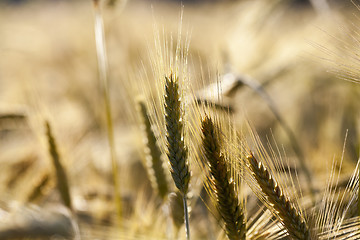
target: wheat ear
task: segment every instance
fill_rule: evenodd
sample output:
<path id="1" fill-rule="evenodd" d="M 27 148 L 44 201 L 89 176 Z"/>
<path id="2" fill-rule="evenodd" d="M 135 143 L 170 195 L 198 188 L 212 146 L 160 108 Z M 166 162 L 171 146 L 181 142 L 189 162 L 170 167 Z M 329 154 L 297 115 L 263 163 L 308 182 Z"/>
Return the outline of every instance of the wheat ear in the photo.
<path id="1" fill-rule="evenodd" d="M 47 132 L 46 133 L 48 140 L 49 148 L 49 152 L 53 161 L 53 164 L 56 172 L 57 186 L 64 204 L 66 206 L 71 210 L 72 210 L 72 205 L 70 193 L 68 180 L 67 177 L 66 172 L 60 161 L 60 156 L 58 152 L 56 143 L 52 133 L 51 130 L 50 124 L 46 121 L 46 128 Z"/>
<path id="2" fill-rule="evenodd" d="M 180 228 L 184 223 L 184 218 L 183 203 L 183 199 L 181 194 L 177 191 L 169 194 L 168 199 L 169 197 L 169 206 L 171 217 L 172 215 L 172 220 L 177 230 L 181 229 Z"/>
<path id="3" fill-rule="evenodd" d="M 158 191 L 159 196 L 164 200 L 169 193 L 169 189 L 168 182 L 163 165 L 162 156 L 161 150 L 157 144 L 157 140 L 153 131 L 151 127 L 151 124 L 147 109 L 143 100 L 139 101 L 140 112 L 142 119 L 142 129 L 143 127 L 145 138 L 144 136 L 146 158 L 148 170 L 153 188 Z"/>
<path id="4" fill-rule="evenodd" d="M 211 118 L 206 116 L 202 122 L 202 126 L 203 140 L 202 145 L 204 154 L 210 170 L 210 183 L 215 192 L 217 207 L 224 222 L 227 236 L 231 240 L 246 240 L 246 227 L 244 211 L 240 203 L 235 190 L 235 185 L 233 180 L 231 180 L 231 175 L 224 157 L 221 153 L 221 139 L 219 138 L 218 131 Z"/>
<path id="5" fill-rule="evenodd" d="M 187 160 L 187 149 L 185 145 L 183 129 L 184 125 L 183 120 L 183 113 L 181 107 L 178 79 L 173 73 L 169 77 L 165 77 L 166 81 L 165 86 L 165 118 L 167 134 L 166 136 L 167 142 L 167 153 L 171 168 L 171 174 L 176 186 L 179 190 L 183 197 L 185 220 L 185 226 L 187 234 L 187 239 L 189 239 L 190 235 L 188 211 L 186 195 L 188 191 L 190 176 L 189 166 Z"/>
<path id="6" fill-rule="evenodd" d="M 311 240 L 311 234 L 307 224 L 305 220 L 298 212 L 294 207 L 292 203 L 283 193 L 279 186 L 273 178 L 268 170 L 264 167 L 262 163 L 257 161 L 257 160 L 252 153 L 246 157 L 249 162 L 252 173 L 260 187 L 262 191 L 267 197 L 267 199 L 271 204 L 276 211 L 279 218 L 283 225 L 286 229 L 292 239 L 305 240 Z"/>
<path id="7" fill-rule="evenodd" d="M 33 202 L 40 198 L 42 196 L 43 196 L 45 189 L 48 188 L 51 182 L 51 178 L 49 174 L 47 172 L 43 174 L 38 181 L 28 196 L 27 199 L 28 202 Z"/>

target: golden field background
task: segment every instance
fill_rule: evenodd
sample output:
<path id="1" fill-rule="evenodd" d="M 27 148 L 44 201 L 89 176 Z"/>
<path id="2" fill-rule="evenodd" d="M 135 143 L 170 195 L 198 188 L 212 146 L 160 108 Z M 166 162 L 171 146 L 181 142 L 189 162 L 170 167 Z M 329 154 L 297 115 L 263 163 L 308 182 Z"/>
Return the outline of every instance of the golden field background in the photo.
<path id="1" fill-rule="evenodd" d="M 24 232 L 23 217 L 29 221 L 35 216 L 59 210 L 61 204 L 55 185 L 54 171 L 48 154 L 44 123 L 47 119 L 51 124 L 69 180 L 76 216 L 83 239 L 165 239 L 170 230 L 151 188 L 143 162 L 141 133 L 136 119 L 138 114 L 132 104 L 137 94 L 134 90 L 140 80 L 149 83 L 156 80 L 147 73 L 148 79 L 139 80 L 138 73 L 151 72 L 151 64 L 156 28 L 167 38 L 173 37 L 176 43 L 180 22 L 180 14 L 183 8 L 182 29 L 183 38 L 190 38 L 188 67 L 191 81 L 200 88 L 216 81 L 228 72 L 247 76 L 262 85 L 274 103 L 278 112 L 294 134 L 313 176 L 315 186 L 320 190 L 326 183 L 333 159 L 341 159 L 346 133 L 348 131 L 344 154 L 344 161 L 341 172 L 345 180 L 350 176 L 359 158 L 360 128 L 360 84 L 341 79 L 352 76 L 356 79 L 359 67 L 359 11 L 354 4 L 331 4 L 331 11 L 316 11 L 310 6 L 296 6 L 287 1 L 220 1 L 195 4 L 187 3 L 182 7 L 179 2 L 130 0 L 113 7 L 103 6 L 103 12 L 109 68 L 110 92 L 122 199 L 124 204 L 124 222 L 122 228 L 116 228 L 110 158 L 107 140 L 103 98 L 98 73 L 94 34 L 94 10 L 90 1 L 37 1 L 16 5 L 0 4 L 0 173 L 1 205 L 0 234 L 5 240 L 15 235 L 5 231 L 10 228 Z M 263 139 L 273 134 L 278 144 L 284 147 L 287 157 L 297 161 L 288 136 L 265 101 L 249 87 L 242 87 L 226 100 L 234 110 L 235 121 L 240 126 L 249 120 Z M 205 218 L 203 212 L 193 205 L 192 227 L 193 239 L 220 239 L 225 237 L 211 214 Z M 29 197 L 39 182 L 47 176 L 49 180 L 36 198 L 29 203 Z"/>

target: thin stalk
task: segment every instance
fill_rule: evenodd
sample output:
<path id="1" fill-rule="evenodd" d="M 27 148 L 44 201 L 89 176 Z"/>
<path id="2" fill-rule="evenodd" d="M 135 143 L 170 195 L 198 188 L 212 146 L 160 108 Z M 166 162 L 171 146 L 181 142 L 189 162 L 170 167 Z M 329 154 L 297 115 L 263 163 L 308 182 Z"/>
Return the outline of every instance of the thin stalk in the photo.
<path id="1" fill-rule="evenodd" d="M 184 219 L 185 223 L 186 239 L 189 240 L 190 240 L 190 233 L 189 218 L 187 202 L 187 199 L 185 195 L 183 196 L 184 212 Z"/>
<path id="2" fill-rule="evenodd" d="M 107 130 L 108 139 L 110 151 L 112 166 L 112 172 L 114 184 L 114 188 L 115 201 L 119 223 L 121 221 L 122 211 L 121 201 L 119 188 L 118 173 L 117 159 L 116 158 L 115 143 L 113 125 L 111 108 L 107 71 L 108 73 L 107 64 L 107 60 L 106 51 L 104 30 L 103 21 L 98 0 L 94 0 L 95 18 L 95 35 L 97 55 L 98 61 L 99 75 L 100 81 L 102 84 L 102 88 L 104 99 L 105 110 Z"/>

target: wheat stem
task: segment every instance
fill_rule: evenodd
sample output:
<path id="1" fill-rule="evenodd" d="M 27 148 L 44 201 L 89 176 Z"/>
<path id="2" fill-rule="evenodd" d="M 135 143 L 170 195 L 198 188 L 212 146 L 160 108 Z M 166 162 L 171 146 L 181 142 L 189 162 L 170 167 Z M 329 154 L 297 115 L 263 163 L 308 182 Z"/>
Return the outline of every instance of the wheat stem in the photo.
<path id="1" fill-rule="evenodd" d="M 187 202 L 187 198 L 184 194 L 183 198 L 184 214 L 185 227 L 186 233 L 186 239 L 189 240 L 190 238 L 190 232 L 189 219 L 188 206 Z"/>
<path id="2" fill-rule="evenodd" d="M 98 64 L 99 73 L 100 81 L 102 84 L 102 88 L 104 99 L 107 130 L 108 139 L 110 151 L 112 166 L 112 173 L 114 184 L 114 188 L 115 202 L 117 210 L 117 214 L 119 222 L 121 222 L 122 210 L 120 194 L 120 187 L 118 177 L 118 169 L 116 155 L 114 134 L 112 116 L 109 90 L 107 72 L 108 72 L 107 65 L 107 61 L 105 41 L 104 30 L 103 22 L 100 9 L 99 2 L 98 0 L 94 0 L 95 16 L 95 35 Z"/>

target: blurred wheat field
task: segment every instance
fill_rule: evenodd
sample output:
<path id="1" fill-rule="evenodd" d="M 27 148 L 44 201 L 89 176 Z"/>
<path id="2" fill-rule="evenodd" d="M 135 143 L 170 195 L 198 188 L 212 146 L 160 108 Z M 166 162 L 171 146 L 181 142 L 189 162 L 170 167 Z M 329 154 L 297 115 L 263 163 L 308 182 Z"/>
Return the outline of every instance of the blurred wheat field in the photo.
<path id="1" fill-rule="evenodd" d="M 360 149 L 359 20 L 360 13 L 355 4 L 348 1 L 329 1 L 330 10 L 321 10 L 289 0 L 219 1 L 186 2 L 182 4 L 176 1 L 118 0 L 113 7 L 108 7 L 104 1 L 100 1 L 107 50 L 109 90 L 122 210 L 121 223 L 117 218 L 110 151 L 107 136 L 108 129 L 102 87 L 100 83 L 94 29 L 94 9 L 92 1 L 30 1 L 19 4 L 0 3 L 0 190 L 0 239 L 185 239 L 182 198 L 189 201 L 191 239 L 227 239 L 225 228 L 209 186 L 211 177 L 202 163 L 201 140 L 201 117 L 212 116 L 222 129 L 215 130 L 224 138 L 224 157 L 234 158 L 241 155 L 239 162 L 247 163 L 242 151 L 255 151 L 257 145 L 238 144 L 230 129 L 245 133 L 249 123 L 257 133 L 271 159 L 274 146 L 278 147 L 285 173 L 269 164 L 270 173 L 286 190 L 281 190 L 290 202 L 295 195 L 300 209 L 305 213 L 302 221 L 312 226 L 311 212 L 332 211 L 320 204 L 330 202 L 345 216 L 343 232 L 349 221 L 358 228 L 358 220 L 353 220 L 358 214 L 358 176 L 353 178 L 355 182 L 346 189 L 358 162 Z M 191 177 L 189 191 L 185 193 L 177 192 L 170 173 L 165 140 L 166 134 L 163 105 L 164 79 L 173 73 L 180 77 L 179 88 L 183 101 L 204 100 L 209 102 L 209 109 L 196 105 L 195 110 L 184 103 L 184 114 L 179 120 L 195 117 L 184 128 Z M 246 239 L 295 239 L 271 208 L 254 191 L 250 170 L 229 159 L 228 171 L 231 187 L 235 186 L 248 223 Z M 154 131 L 154 141 L 158 141 L 161 159 L 157 169 L 164 172 L 168 189 L 163 195 L 159 196 L 154 174 L 156 166 L 148 163 L 149 157 L 151 134 L 146 122 Z M 59 185 L 59 170 L 53 163 L 54 154 L 49 153 L 50 138 L 45 126 L 47 120 L 55 141 L 60 161 L 65 173 L 61 179 L 69 183 L 71 207 L 65 205 Z M 332 230 L 331 219 L 320 234 L 312 239 L 358 239 L 359 233 L 351 228 L 355 236 L 335 237 L 324 230 Z M 302 159 L 308 168 L 314 192 L 309 191 L 307 174 L 298 159 Z M 295 181 L 300 185 L 293 192 L 302 191 L 302 197 L 290 193 Z M 147 108 L 148 112 L 138 110 L 139 95 Z M 225 111 L 210 109 L 217 104 L 225 106 Z M 188 55 L 176 59 L 177 54 Z"/>

